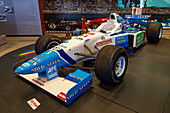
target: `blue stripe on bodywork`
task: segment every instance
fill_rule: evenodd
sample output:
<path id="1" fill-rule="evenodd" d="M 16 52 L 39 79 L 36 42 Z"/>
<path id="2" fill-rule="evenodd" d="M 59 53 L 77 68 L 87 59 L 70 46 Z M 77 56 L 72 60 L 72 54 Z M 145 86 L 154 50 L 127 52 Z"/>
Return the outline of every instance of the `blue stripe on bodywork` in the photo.
<path id="1" fill-rule="evenodd" d="M 56 51 L 59 53 L 61 57 L 65 59 L 65 60 L 71 64 L 71 65 L 76 63 L 70 56 L 65 53 L 63 49 L 59 50 Z"/>

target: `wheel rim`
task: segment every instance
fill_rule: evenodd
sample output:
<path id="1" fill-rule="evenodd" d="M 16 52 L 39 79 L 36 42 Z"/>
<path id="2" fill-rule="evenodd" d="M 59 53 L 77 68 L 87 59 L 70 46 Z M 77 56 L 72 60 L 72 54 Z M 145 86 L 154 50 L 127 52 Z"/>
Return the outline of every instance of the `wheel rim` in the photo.
<path id="1" fill-rule="evenodd" d="M 70 26 L 66 26 L 66 30 L 71 30 L 71 27 Z"/>
<path id="2" fill-rule="evenodd" d="M 50 49 L 60 44 L 56 41 L 54 41 L 50 42 L 47 46 L 47 49 L 46 50 Z"/>
<path id="3" fill-rule="evenodd" d="M 125 59 L 122 55 L 117 61 L 115 67 L 115 72 L 117 77 L 120 77 L 123 73 L 125 69 Z"/>
<path id="4" fill-rule="evenodd" d="M 159 38 L 161 38 L 162 33 L 162 29 L 161 27 L 159 34 Z"/>
<path id="5" fill-rule="evenodd" d="M 96 25 L 95 23 L 92 28 L 95 29 L 98 27 L 97 23 Z"/>
<path id="6" fill-rule="evenodd" d="M 51 23 L 50 26 L 51 29 L 56 29 L 56 25 L 53 23 Z"/>

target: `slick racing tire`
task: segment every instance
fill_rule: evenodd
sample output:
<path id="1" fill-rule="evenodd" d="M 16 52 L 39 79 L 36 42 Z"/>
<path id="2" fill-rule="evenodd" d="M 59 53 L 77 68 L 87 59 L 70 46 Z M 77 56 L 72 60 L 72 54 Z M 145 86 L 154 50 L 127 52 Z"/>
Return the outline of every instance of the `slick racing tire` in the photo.
<path id="1" fill-rule="evenodd" d="M 95 72 L 96 76 L 101 82 L 107 85 L 111 85 L 118 84 L 122 81 L 127 69 L 128 62 L 128 58 L 127 53 L 125 49 L 119 46 L 108 45 L 108 46 L 103 47 L 99 52 L 96 59 L 94 69 L 95 67 Z"/>
<path id="2" fill-rule="evenodd" d="M 162 24 L 158 23 L 151 23 L 150 25 L 149 23 L 147 34 L 147 39 L 149 43 L 158 43 L 162 35 Z"/>
<path id="3" fill-rule="evenodd" d="M 99 23 L 95 22 L 93 24 L 92 22 L 91 28 L 93 29 L 97 29 L 95 28 L 99 27 Z"/>
<path id="4" fill-rule="evenodd" d="M 35 51 L 37 55 L 40 54 L 45 51 L 52 48 L 53 47 L 58 45 L 62 43 L 63 41 L 58 37 L 52 34 L 46 34 L 42 36 L 36 41 L 35 46 Z"/>

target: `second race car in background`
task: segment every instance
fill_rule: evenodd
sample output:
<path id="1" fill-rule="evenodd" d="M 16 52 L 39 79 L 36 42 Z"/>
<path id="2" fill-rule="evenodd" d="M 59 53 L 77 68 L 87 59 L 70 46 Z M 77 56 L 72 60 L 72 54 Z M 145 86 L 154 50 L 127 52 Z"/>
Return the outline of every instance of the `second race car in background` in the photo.
<path id="1" fill-rule="evenodd" d="M 77 28 L 81 28 L 82 24 L 81 22 L 72 21 L 66 20 L 68 21 L 64 20 L 60 20 L 62 21 L 54 22 L 50 22 L 46 21 L 45 24 L 46 30 L 55 30 L 62 31 L 60 30 L 67 31 L 72 31 L 76 29 Z"/>
<path id="2" fill-rule="evenodd" d="M 108 19 L 109 21 L 109 17 L 105 18 L 102 18 L 90 20 L 86 20 L 88 21 L 86 23 L 89 28 L 94 29 L 95 29 L 101 25 L 102 23 L 107 22 Z"/>

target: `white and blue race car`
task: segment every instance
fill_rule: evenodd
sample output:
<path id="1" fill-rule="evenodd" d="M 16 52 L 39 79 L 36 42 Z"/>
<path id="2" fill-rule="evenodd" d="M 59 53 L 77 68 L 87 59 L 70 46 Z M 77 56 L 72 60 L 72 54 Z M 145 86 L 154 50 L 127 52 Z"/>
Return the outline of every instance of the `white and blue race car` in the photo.
<path id="1" fill-rule="evenodd" d="M 145 34 L 138 28 L 134 27 L 116 13 L 110 13 L 110 19 L 105 23 L 103 23 L 95 30 L 79 36 L 73 36 L 72 39 L 66 41 L 62 43 L 61 39 L 53 34 L 47 34 L 43 36 L 38 39 L 35 45 L 35 49 L 37 56 L 20 62 L 15 64 L 13 68 L 14 72 L 20 76 L 33 83 L 57 97 L 63 101 L 68 105 L 74 100 L 82 93 L 92 84 L 92 80 L 93 74 L 90 74 L 79 69 L 72 73 L 70 73 L 65 77 L 61 77 L 58 73 L 58 67 L 67 67 L 77 63 L 90 60 L 95 59 L 94 69 L 96 77 L 103 83 L 109 85 L 118 84 L 122 81 L 127 69 L 128 62 L 128 58 L 127 53 L 132 53 L 134 49 L 140 47 L 144 42 Z M 147 36 L 148 42 L 153 43 L 158 43 L 161 37 L 162 29 L 162 25 L 158 23 L 149 25 L 147 31 Z"/>

